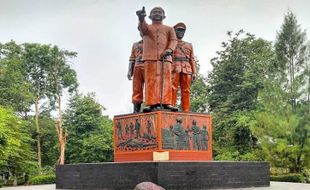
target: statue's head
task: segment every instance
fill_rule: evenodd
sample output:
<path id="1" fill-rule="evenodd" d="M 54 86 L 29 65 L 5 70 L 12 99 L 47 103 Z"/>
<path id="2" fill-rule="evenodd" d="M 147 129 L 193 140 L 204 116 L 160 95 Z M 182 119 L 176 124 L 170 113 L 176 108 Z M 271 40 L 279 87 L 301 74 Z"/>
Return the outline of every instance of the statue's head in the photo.
<path id="1" fill-rule="evenodd" d="M 178 123 L 182 123 L 182 117 L 178 116 L 176 119 L 176 120 Z"/>
<path id="2" fill-rule="evenodd" d="M 159 7 L 155 7 L 151 10 L 149 18 L 154 22 L 154 21 L 157 22 L 162 22 L 163 19 L 165 19 L 165 13 L 163 9 L 164 8 Z"/>
<path id="3" fill-rule="evenodd" d="M 180 22 L 181 23 L 177 23 L 174 27 L 175 32 L 178 39 L 182 39 L 184 36 L 186 29 L 186 25 L 184 23 Z"/>
<path id="4" fill-rule="evenodd" d="M 195 121 L 194 119 L 192 122 L 193 125 L 196 125 L 197 123 L 196 119 Z"/>

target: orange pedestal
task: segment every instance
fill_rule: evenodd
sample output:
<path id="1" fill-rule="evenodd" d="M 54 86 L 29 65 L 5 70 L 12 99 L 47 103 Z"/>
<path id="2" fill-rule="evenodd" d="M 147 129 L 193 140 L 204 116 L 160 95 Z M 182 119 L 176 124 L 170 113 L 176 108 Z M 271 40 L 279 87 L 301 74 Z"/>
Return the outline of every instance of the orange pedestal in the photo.
<path id="1" fill-rule="evenodd" d="M 181 160 L 202 161 L 207 161 L 212 160 L 212 120 L 211 115 L 196 113 L 170 112 L 164 111 L 155 111 L 157 112 L 120 115 L 114 117 L 114 162 L 141 161 L 166 161 L 170 160 L 175 161 Z"/>

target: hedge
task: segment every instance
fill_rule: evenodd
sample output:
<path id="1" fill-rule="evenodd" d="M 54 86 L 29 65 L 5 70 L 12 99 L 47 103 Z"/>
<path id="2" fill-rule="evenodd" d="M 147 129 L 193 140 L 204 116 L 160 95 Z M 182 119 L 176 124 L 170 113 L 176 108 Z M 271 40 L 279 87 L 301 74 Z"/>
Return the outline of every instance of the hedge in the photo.
<path id="1" fill-rule="evenodd" d="M 55 183 L 56 179 L 56 176 L 52 174 L 48 175 L 41 175 L 35 176 L 31 178 L 30 177 L 29 184 L 34 185 L 47 184 L 51 184 Z"/>
<path id="2" fill-rule="evenodd" d="M 296 182 L 301 183 L 305 182 L 304 176 L 301 174 L 286 174 L 284 175 L 279 175 L 275 176 L 275 175 L 270 176 L 270 180 L 273 181 L 288 182 Z"/>

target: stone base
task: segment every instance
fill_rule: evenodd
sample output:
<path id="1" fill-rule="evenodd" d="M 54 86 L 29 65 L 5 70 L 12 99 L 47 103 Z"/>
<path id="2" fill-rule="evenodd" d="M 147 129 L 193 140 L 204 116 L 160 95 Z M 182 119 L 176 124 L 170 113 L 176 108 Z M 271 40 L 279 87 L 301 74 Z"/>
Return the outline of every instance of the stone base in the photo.
<path id="1" fill-rule="evenodd" d="M 56 189 L 94 189 L 117 190 L 132 190 L 139 183 L 147 181 L 155 183 L 163 187 L 167 190 L 198 190 L 224 188 L 234 188 L 255 187 L 270 186 L 269 164 L 266 162 L 217 162 L 213 161 L 209 162 L 141 162 L 113 163 L 82 164 L 70 165 L 58 165 L 56 169 Z"/>

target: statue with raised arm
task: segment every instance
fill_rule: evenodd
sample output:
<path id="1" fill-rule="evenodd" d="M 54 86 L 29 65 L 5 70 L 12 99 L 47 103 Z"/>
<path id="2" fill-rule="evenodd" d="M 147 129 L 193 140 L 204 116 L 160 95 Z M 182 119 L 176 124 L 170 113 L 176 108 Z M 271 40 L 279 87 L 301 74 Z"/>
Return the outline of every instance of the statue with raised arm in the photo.
<path id="1" fill-rule="evenodd" d="M 152 20 L 152 24 L 147 24 L 145 20 L 146 13 L 143 6 L 142 10 L 138 10 L 136 13 L 139 19 L 139 28 L 143 36 L 143 51 L 142 60 L 144 61 L 145 77 L 145 101 L 146 107 L 143 111 L 152 111 L 158 109 L 168 109 L 172 111 L 177 111 L 178 109 L 172 106 L 172 86 L 171 71 L 172 55 L 175 48 L 177 44 L 177 39 L 174 31 L 172 27 L 167 26 L 162 23 L 163 19 L 165 19 L 165 14 L 164 10 L 160 7 L 156 7 L 151 10 L 149 18 Z"/>

